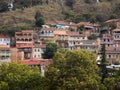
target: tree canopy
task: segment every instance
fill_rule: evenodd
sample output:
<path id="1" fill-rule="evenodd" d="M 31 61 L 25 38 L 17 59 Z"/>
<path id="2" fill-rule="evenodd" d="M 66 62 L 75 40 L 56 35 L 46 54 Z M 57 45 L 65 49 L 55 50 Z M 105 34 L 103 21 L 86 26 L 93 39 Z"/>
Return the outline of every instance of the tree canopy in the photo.
<path id="1" fill-rule="evenodd" d="M 42 17 L 39 18 L 39 19 L 35 21 L 35 25 L 38 27 L 43 27 L 41 26 L 45 24 L 45 19 Z"/>
<path id="2" fill-rule="evenodd" d="M 43 84 L 44 78 L 42 77 L 41 76 L 39 69 L 36 67 L 31 67 L 26 65 L 14 63 L 10 63 L 8 64 L 4 64 L 0 66 L 0 90 L 44 90 L 43 87 L 44 85 Z"/>
<path id="3" fill-rule="evenodd" d="M 49 43 L 46 47 L 45 51 L 44 52 L 44 56 L 43 57 L 47 59 L 53 58 L 54 55 L 58 48 L 58 45 L 55 43 Z"/>
<path id="4" fill-rule="evenodd" d="M 58 51 L 55 55 L 53 59 L 53 63 L 49 66 L 47 71 L 46 72 L 46 81 L 48 86 L 46 87 L 47 89 L 45 90 L 103 90 L 101 89 L 100 88 L 100 78 L 97 74 L 98 69 L 96 65 L 95 56 L 94 58 L 93 54 L 85 52 L 86 51 Z"/>

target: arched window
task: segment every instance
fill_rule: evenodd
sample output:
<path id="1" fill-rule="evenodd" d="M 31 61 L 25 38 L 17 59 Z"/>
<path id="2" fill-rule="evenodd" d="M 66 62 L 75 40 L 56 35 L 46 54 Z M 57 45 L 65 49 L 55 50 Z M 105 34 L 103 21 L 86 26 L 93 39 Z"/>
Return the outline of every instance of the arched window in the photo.
<path id="1" fill-rule="evenodd" d="M 32 41 L 32 39 L 29 39 L 29 41 Z"/>
<path id="2" fill-rule="evenodd" d="M 30 41 L 27 39 L 25 39 L 25 41 Z"/>
<path id="3" fill-rule="evenodd" d="M 17 41 L 20 41 L 19 37 L 18 39 L 17 37 Z"/>

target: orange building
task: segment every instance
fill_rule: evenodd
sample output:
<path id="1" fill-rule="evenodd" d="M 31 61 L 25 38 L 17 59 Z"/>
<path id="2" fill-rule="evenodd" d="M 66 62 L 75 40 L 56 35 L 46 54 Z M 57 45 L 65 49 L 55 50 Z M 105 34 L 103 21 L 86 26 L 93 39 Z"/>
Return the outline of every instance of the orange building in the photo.
<path id="1" fill-rule="evenodd" d="M 16 32 L 15 35 L 16 47 L 20 53 L 21 52 L 23 51 L 24 53 L 24 59 L 31 59 L 32 57 L 33 41 L 34 43 L 33 38 L 33 30 L 23 30 L 20 32 Z"/>
<path id="2" fill-rule="evenodd" d="M 15 48 L 11 48 L 11 62 L 18 62 L 22 60 L 24 60 L 24 52 L 23 51 L 19 51 L 19 48 L 18 50 L 15 46 Z"/>

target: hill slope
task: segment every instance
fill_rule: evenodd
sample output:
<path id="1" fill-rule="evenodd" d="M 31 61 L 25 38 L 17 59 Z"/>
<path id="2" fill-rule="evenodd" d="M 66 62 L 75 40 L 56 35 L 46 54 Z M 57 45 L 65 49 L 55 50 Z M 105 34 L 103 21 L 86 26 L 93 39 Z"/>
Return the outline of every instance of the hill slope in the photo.
<path id="1" fill-rule="evenodd" d="M 11 11 L 5 12 L 0 13 L 0 29 L 8 29 L 19 28 L 34 27 L 34 23 L 35 21 L 34 16 L 35 18 L 35 14 L 38 10 L 45 18 L 46 19 L 64 19 L 76 22 L 83 21 L 88 21 L 86 20 L 93 22 L 101 22 L 110 18 L 119 18 L 120 10 L 120 0 L 99 0 L 102 2 L 96 3 L 96 0 L 87 0 L 91 2 L 86 2 L 86 0 L 48 0 L 46 1 L 52 1 L 47 4 L 46 3 L 40 4 L 31 7 L 23 8 L 25 9 L 21 8 Z"/>

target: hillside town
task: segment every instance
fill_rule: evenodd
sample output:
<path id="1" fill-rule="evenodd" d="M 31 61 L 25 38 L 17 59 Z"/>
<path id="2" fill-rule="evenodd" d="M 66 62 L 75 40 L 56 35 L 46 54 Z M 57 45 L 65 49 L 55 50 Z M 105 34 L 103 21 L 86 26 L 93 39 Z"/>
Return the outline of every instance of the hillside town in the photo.
<path id="1" fill-rule="evenodd" d="M 96 57 L 97 62 L 99 63 L 101 59 L 100 60 L 101 55 L 100 52 L 102 43 L 106 45 L 106 57 L 109 64 L 114 64 L 120 61 L 120 20 L 118 19 L 110 19 L 112 20 L 105 21 L 103 26 L 100 25 L 96 23 L 84 22 L 80 22 L 76 24 L 77 23 L 62 21 L 54 20 L 52 21 L 48 20 L 44 23 L 46 24 L 41 26 L 43 27 L 36 30 L 22 30 L 18 32 L 15 32 L 15 36 L 11 37 L 8 35 L 0 34 L 0 64 L 4 63 L 5 62 L 22 62 L 23 64 L 32 65 L 47 65 L 53 60 L 49 58 L 48 59 L 44 59 L 43 56 L 47 44 L 51 42 L 56 43 L 62 48 L 65 48 L 69 50 L 84 50 L 88 51 L 93 52 Z M 113 27 L 109 26 L 112 25 L 113 25 Z"/>
<path id="2" fill-rule="evenodd" d="M 120 0 L 0 0 L 0 90 L 120 90 Z"/>

